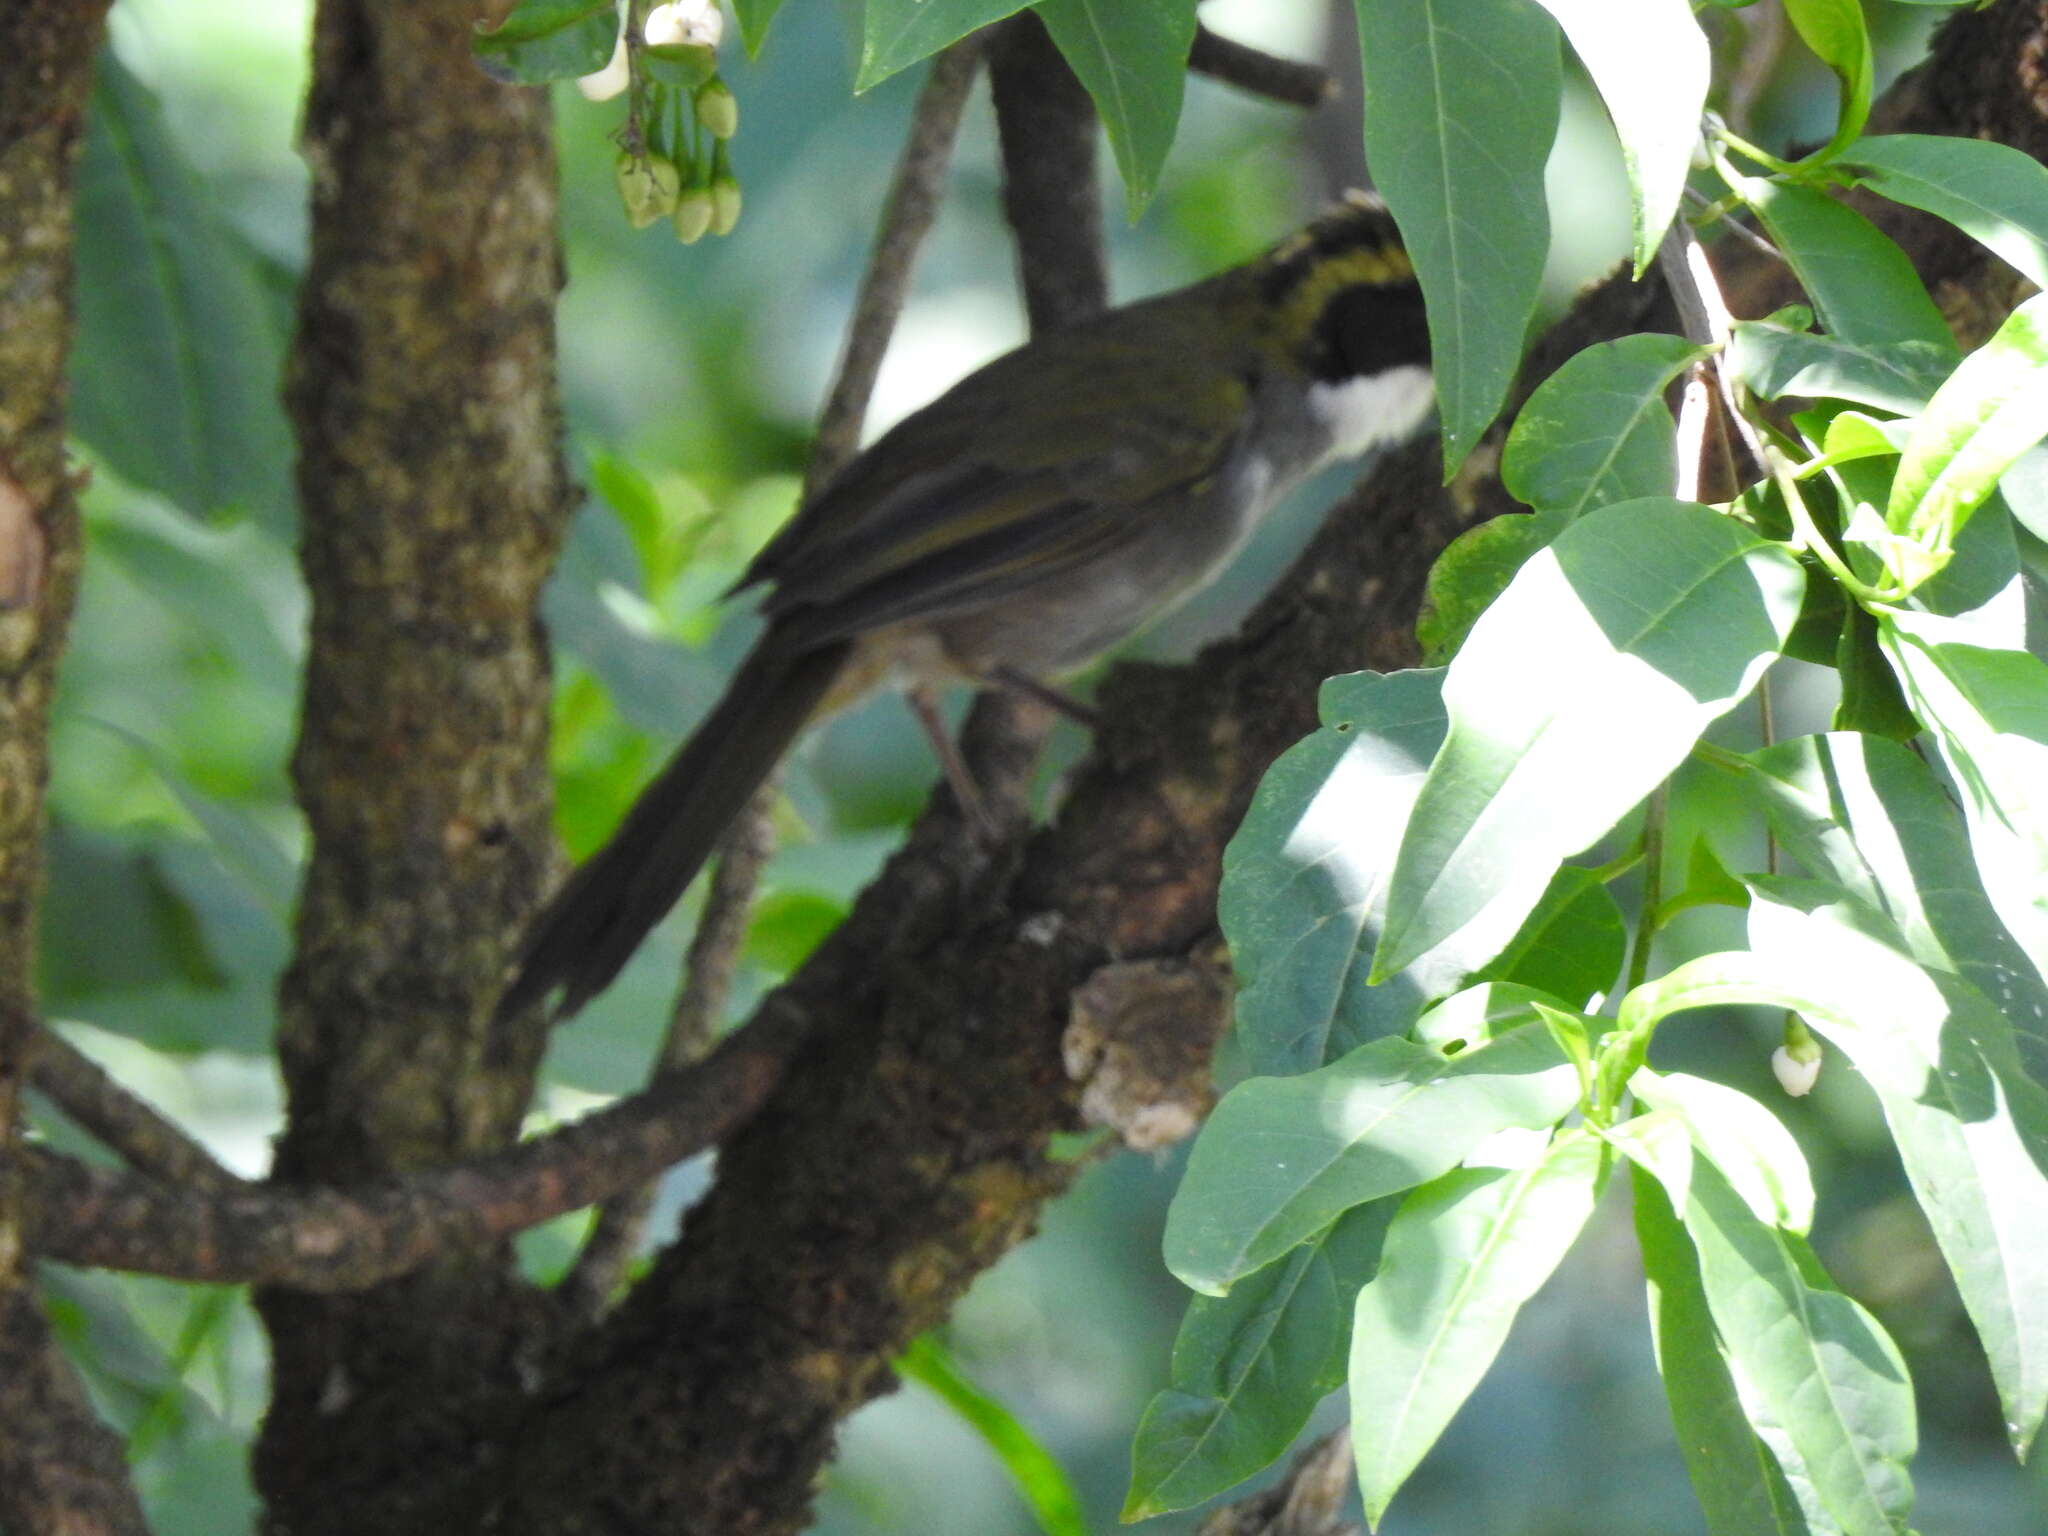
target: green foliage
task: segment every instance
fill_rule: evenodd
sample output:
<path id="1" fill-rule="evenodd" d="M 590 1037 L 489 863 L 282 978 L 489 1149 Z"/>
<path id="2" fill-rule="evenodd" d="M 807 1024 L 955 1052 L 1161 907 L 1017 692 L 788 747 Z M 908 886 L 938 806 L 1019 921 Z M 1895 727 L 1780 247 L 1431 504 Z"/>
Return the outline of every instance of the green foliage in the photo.
<path id="1" fill-rule="evenodd" d="M 1498 411 L 1520 357 L 1524 331 L 1531 320 L 1549 241 L 1548 205 L 1529 191 L 1540 182 L 1558 122 L 1561 73 L 1555 25 L 1524 0 L 1356 0 L 1366 89 L 1365 130 L 1376 181 L 1403 232 L 1427 301 L 1438 398 L 1442 414 L 1446 476 L 1457 469 Z"/>
<path id="2" fill-rule="evenodd" d="M 1000 1401 L 978 1387 L 962 1372 L 941 1340 L 929 1334 L 919 1337 L 895 1363 L 898 1373 L 930 1390 L 958 1414 L 983 1440 L 998 1458 L 1031 1509 L 1044 1536 L 1088 1536 L 1082 1503 L 1059 1463 Z"/>
<path id="3" fill-rule="evenodd" d="M 112 55 L 101 60 L 77 186 L 79 343 L 73 356 L 72 431 L 126 478 L 198 517 L 234 511 L 283 527 L 289 502 L 289 445 L 276 397 L 287 327 L 281 278 L 225 221 L 165 130 L 156 98 Z"/>
<path id="4" fill-rule="evenodd" d="M 513 83 L 537 84 L 584 75 L 602 69 L 613 53 L 619 29 L 617 0 L 521 0 L 496 29 L 478 34 L 474 45 L 478 60 L 497 77 Z"/>
<path id="5" fill-rule="evenodd" d="M 1737 326 L 1716 360 L 1764 478 L 1720 507 L 1683 500 L 1669 385 L 1712 349 L 1647 335 L 1589 348 L 1536 390 L 1506 438 L 1502 479 L 1536 514 L 1482 526 L 1451 545 L 1432 576 L 1421 639 L 1446 670 L 1332 682 L 1321 731 L 1276 764 L 1230 850 L 1223 921 L 1241 977 L 1239 1035 L 1256 1076 L 1230 1090 L 1200 1136 L 1167 1226 L 1167 1263 L 1197 1291 L 1193 1319 L 1301 1283 L 1333 1218 L 1399 1201 L 1371 1278 L 1356 1289 L 1348 1371 L 1361 1487 L 1376 1522 L 1497 1356 L 1515 1313 L 1573 1242 L 1613 1155 L 1627 1161 L 1657 1350 L 1676 1428 L 1712 1535 L 1906 1532 L 1918 1435 L 1907 1363 L 1873 1312 L 1837 1288 L 1807 1240 L 1816 1198 L 1804 1156 L 1777 1113 L 1734 1086 L 1649 1065 L 1665 1021 L 1694 1009 L 1770 1008 L 1809 1062 L 1819 1035 L 1865 1082 L 1987 1359 L 2012 1449 L 2024 1457 L 2048 1410 L 2048 943 L 2048 671 L 2035 547 L 1999 492 L 2032 511 L 2048 418 L 2047 300 L 2031 300 L 1965 358 L 1900 248 L 1830 193 L 1844 179 L 1944 218 L 2029 275 L 2048 274 L 2048 170 L 2002 146 L 1910 136 L 1867 137 L 1874 50 L 1852 0 L 1787 0 L 1796 35 L 1836 78 L 1840 112 L 1825 145 L 1795 165 L 1704 122 L 1720 195 L 1703 222 L 1740 210 L 1779 248 L 1807 304 Z M 1369 90 L 1387 89 L 1368 140 L 1422 270 L 1441 360 L 1464 316 L 1518 342 L 1524 311 L 1458 240 L 1492 224 L 1459 212 L 1504 196 L 1451 151 L 1526 120 L 1527 101 L 1486 73 L 1482 45 L 1449 37 L 1449 7 L 1360 3 Z M 1312 1347 L 1199 1390 L 1185 1360 L 1139 1433 L 1132 1513 L 1203 1498 L 1276 1441 L 1214 1430 L 1295 1423 L 1332 1329 L 1318 1326 Z M 1695 26 L 1681 8 L 1594 8 L 1545 0 L 1602 91 L 1629 155 L 1642 264 L 1677 204 L 1672 157 L 1699 123 L 1689 63 L 1673 72 L 1686 131 L 1627 74 L 1625 42 Z M 1840 680 L 1833 731 L 1734 753 L 1709 734 L 1791 646 Z M 1708 905 L 1743 912 L 1740 946 L 1667 958 L 1659 930 Z M 1448 440 L 1483 426 L 1513 350 L 1480 387 L 1463 371 L 1444 381 Z M 1597 869 L 1564 863 L 1605 840 L 1619 850 Z M 1470 97 L 1433 89 L 1452 56 Z M 1372 136 L 1395 96 L 1410 121 Z M 1462 309 L 1443 274 L 1472 279 Z"/>

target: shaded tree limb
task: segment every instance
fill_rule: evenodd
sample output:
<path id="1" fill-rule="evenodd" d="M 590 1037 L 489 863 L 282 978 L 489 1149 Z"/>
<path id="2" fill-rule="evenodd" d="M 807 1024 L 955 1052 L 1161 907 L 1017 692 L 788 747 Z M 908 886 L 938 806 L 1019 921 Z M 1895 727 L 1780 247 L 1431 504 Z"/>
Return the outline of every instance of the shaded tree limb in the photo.
<path id="1" fill-rule="evenodd" d="M 279 1053 L 288 1105 L 274 1176 L 286 1186 L 362 1187 L 506 1144 L 517 1135 L 546 1033 L 538 1016 L 490 1024 L 510 949 L 557 867 L 546 759 L 550 661 L 534 608 L 573 507 L 559 446 L 553 309 L 561 281 L 550 107 L 544 90 L 508 89 L 482 74 L 471 53 L 473 15 L 433 0 L 319 0 L 301 145 L 312 172 L 311 238 L 285 392 L 298 450 L 302 566 L 311 598 L 310 644 L 292 779 L 312 837 L 289 965 L 280 987 Z M 397 1284 L 341 1297 L 272 1287 L 257 1296 L 273 1352 L 273 1396 L 252 1464 L 271 1527 L 303 1532 L 411 1529 L 440 1461 L 471 1467 L 495 1440 L 484 1417 L 498 1387 L 515 1382 L 553 1315 L 496 1247 L 449 1251 Z"/>
<path id="2" fill-rule="evenodd" d="M 123 1086 L 77 1047 L 47 1026 L 38 1024 L 30 1058 L 30 1084 L 76 1124 L 122 1158 L 136 1172 L 173 1186 L 183 1185 L 210 1195 L 250 1187 L 247 1182 L 223 1167 L 206 1148 L 150 1104 Z"/>
<path id="3" fill-rule="evenodd" d="M 502 1150 L 380 1182 L 343 1187 L 254 1185 L 210 1193 L 83 1163 L 34 1146 L 23 1153 L 33 1179 L 24 1222 L 39 1251 L 62 1261 L 206 1282 L 260 1282 L 325 1293 L 359 1291 L 451 1255 L 475 1251 L 553 1216 L 592 1204 L 722 1140 L 761 1102 L 803 1036 L 797 1020 L 771 1013 L 723 1042 L 704 1062 L 562 1128 Z"/>
<path id="4" fill-rule="evenodd" d="M 55 1536 L 138 1536 L 147 1529 L 119 1440 L 99 1419 L 49 1331 L 34 1282 L 20 1103 L 37 1035 L 31 989 L 41 886 L 51 696 L 77 589 L 81 552 L 77 489 L 65 452 L 64 375 L 73 329 L 74 174 L 106 0 L 21 0 L 0 10 L 0 1526 Z"/>
<path id="5" fill-rule="evenodd" d="M 1189 70 L 1218 80 L 1250 94 L 1282 104 L 1306 108 L 1318 107 L 1336 93 L 1336 82 L 1331 73 L 1320 65 L 1281 57 L 1217 34 L 1204 25 L 1198 24 L 1188 62 Z"/>

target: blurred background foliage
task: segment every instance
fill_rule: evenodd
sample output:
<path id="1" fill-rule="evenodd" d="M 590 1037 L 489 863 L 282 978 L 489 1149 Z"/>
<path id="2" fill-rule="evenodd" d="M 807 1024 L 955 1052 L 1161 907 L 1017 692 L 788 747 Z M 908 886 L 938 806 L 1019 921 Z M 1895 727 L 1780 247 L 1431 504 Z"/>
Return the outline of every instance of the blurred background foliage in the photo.
<path id="1" fill-rule="evenodd" d="M 268 1043 L 304 835 L 286 782 L 307 605 L 294 568 L 289 441 L 276 390 L 305 243 L 305 171 L 292 142 L 307 71 L 308 0 L 118 0 L 82 171 L 73 433 L 88 465 L 89 566 L 60 698 L 41 988 L 50 1016 L 127 1082 L 191 1126 L 240 1172 L 260 1174 L 281 1112 Z M 620 113 L 558 90 L 568 284 L 560 324 L 570 455 L 589 497 L 546 603 L 559 657 L 555 752 L 562 833 L 574 854 L 591 850 L 714 693 L 748 639 L 750 617 L 716 599 L 793 504 L 805 450 L 917 81 L 898 77 L 857 100 L 838 9 L 813 1 L 787 4 L 758 63 L 728 43 L 725 71 L 745 114 L 735 153 L 748 208 L 734 236 L 684 249 L 661 227 L 635 235 L 618 213 L 607 137 Z M 1700 1528 L 1654 1376 L 1627 1213 L 1610 1209 L 1519 1325 L 1505 1357 L 1385 1522 L 1389 1536 L 1677 1536 Z M 952 1360 L 1066 1464 L 1095 1530 L 1114 1526 L 1132 1425 L 1163 1373 L 1185 1297 L 1158 1262 L 1158 1233 L 1179 1163 L 1123 1156 L 1098 1163 L 1031 1242 L 982 1279 L 946 1331 Z M 1773 1099 L 1816 1165 L 1826 1261 L 1899 1335 L 1922 1389 L 1922 1527 L 1933 1536 L 2040 1536 L 2042 1479 L 2010 1465 L 1981 1359 L 1860 1084 L 1837 1069 L 1809 1101 Z M 50 1277 L 57 1324 L 131 1448 L 156 1526 L 170 1536 L 247 1530 L 255 1517 L 243 1449 L 264 1404 L 263 1342 L 240 1292 L 62 1271 Z M 1196 79 L 1156 206 L 1135 229 L 1110 205 L 1115 291 L 1126 297 L 1184 282 L 1251 253 L 1359 176 L 1354 87 L 1316 122 Z M 884 698 L 818 732 L 786 771 L 782 838 L 749 939 L 736 1013 L 801 960 L 883 858 L 934 775 L 901 703 Z M 821 1501 L 819 1529 L 839 1536 L 1036 1530 L 1000 1465 L 952 1406 L 913 1386 L 857 1416 Z M 953 187 L 877 394 L 872 432 L 1022 337 L 986 104 L 970 113 Z M 693 915 L 688 905 L 555 1047 L 537 1118 L 572 1115 L 641 1080 Z M 1556 305 L 1626 247 L 1625 193 L 1604 118 L 1584 90 L 1569 104 L 1549 183 L 1559 234 L 1550 287 Z M 1232 623 L 1303 539 L 1342 477 L 1306 489 L 1222 585 L 1134 642 L 1137 653 L 1176 656 Z M 1314 0 L 1214 0 L 1204 18 L 1221 32 L 1338 67 L 1353 50 L 1346 7 Z M 1674 1035 L 1671 1061 L 1764 1094 L 1777 1021 L 1694 1015 Z M 1832 83 L 1795 48 L 1761 77 L 1752 122 L 1773 143 L 1811 133 L 1832 109 Z M 1931 12 L 1884 4 L 1874 16 L 1896 69 L 1915 58 Z M 573 1219 L 527 1236 L 521 1252 L 538 1276 L 559 1272 L 581 1227 Z M 1781 721 L 1824 710 L 1825 673 L 1786 678 Z M 706 1172 L 692 1165 L 671 1176 L 655 1235 L 664 1236 Z M 1672 941 L 1718 948 L 1725 913 L 1693 913 Z M 46 1112 L 43 1133 L 85 1156 L 92 1147 Z M 1046 784 L 1083 746 L 1071 732 L 1058 742 Z M 1191 1531 L 1188 1515 L 1146 1529 Z"/>

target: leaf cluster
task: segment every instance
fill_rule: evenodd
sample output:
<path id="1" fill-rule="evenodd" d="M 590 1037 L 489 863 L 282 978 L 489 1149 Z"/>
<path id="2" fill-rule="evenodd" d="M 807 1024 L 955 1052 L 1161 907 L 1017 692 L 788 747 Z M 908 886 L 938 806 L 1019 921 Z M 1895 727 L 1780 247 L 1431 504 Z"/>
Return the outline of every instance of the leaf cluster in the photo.
<path id="1" fill-rule="evenodd" d="M 1770 1107 L 1716 1081 L 1651 1065 L 1659 1026 L 1681 1011 L 1735 1004 L 1778 1010 L 1803 1061 L 1817 1035 L 1866 1079 L 1989 1361 L 2013 1451 L 2024 1456 L 2048 1411 L 2048 1275 L 2038 1239 L 2048 1204 L 2048 696 L 2033 455 L 2048 426 L 2047 298 L 2024 303 L 1986 344 L 1964 357 L 1902 251 L 1835 193 L 1852 185 L 1945 219 L 2039 283 L 2048 277 L 2048 169 L 1984 141 L 1865 133 L 1874 71 L 1861 9 L 1849 0 L 1787 0 L 1796 34 L 1837 79 L 1841 110 L 1828 142 L 1796 162 L 1749 144 L 1708 112 L 1707 42 L 1688 7 L 1493 0 L 1423 5 L 1360 3 L 1372 162 L 1418 260 L 1441 366 L 1447 463 L 1455 465 L 1490 422 L 1518 359 L 1545 230 L 1532 183 L 1554 123 L 1559 29 L 1606 99 L 1632 174 L 1637 269 L 1662 260 L 1696 334 L 1630 336 L 1573 357 L 1527 401 L 1505 442 L 1502 480 L 1532 511 L 1473 530 L 1440 560 L 1421 637 L 1440 667 L 1327 683 L 1320 730 L 1273 767 L 1227 856 L 1221 915 L 1241 981 L 1238 1033 L 1252 1076 L 1225 1096 L 1198 1141 L 1167 1226 L 1166 1262 L 1194 1292 L 1172 1371 L 1138 1431 L 1127 1519 L 1208 1499 L 1281 1455 L 1325 1392 L 1348 1381 L 1361 1486 L 1374 1524 L 1491 1364 L 1518 1309 L 1564 1257 L 1617 1169 L 1627 1168 L 1662 1374 L 1679 1438 L 1713 1533 L 1906 1531 L 1917 1430 L 1908 1367 L 1876 1317 L 1832 1281 L 1808 1241 L 1815 1195 L 1801 1151 Z M 1805 306 L 1732 326 L 1675 217 L 1690 184 L 1704 227 L 1740 220 L 1770 243 L 1805 292 Z M 1831 730 L 1735 753 L 1709 736 L 1789 656 L 1834 668 L 1841 686 Z M 1746 908 L 1746 943 L 1662 969 L 1654 940 L 1677 913 L 1705 903 Z M 1768 837 L 1763 867 L 1730 866 L 1730 802 Z M 1667 847 L 1667 830 L 1712 824 L 1718 835 Z M 1717 480 L 1700 444 L 1732 439 Z M 1683 803 L 1704 781 L 1718 809 Z"/>

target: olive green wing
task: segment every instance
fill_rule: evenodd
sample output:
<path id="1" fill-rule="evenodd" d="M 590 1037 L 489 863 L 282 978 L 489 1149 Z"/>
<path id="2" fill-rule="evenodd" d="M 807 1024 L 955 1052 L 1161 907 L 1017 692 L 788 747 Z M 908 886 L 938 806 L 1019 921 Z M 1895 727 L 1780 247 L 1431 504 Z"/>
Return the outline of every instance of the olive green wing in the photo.
<path id="1" fill-rule="evenodd" d="M 1030 380 L 1005 369 L 1053 346 L 1044 343 L 986 369 L 885 435 L 763 551 L 745 580 L 776 583 L 763 611 L 822 641 L 893 623 L 968 609 L 1099 558 L 1144 531 L 1148 519 L 1218 471 L 1243 427 L 1251 384 L 1238 373 L 1187 366 L 1184 351 L 1154 345 L 1102 355 L 1099 347 L 1057 357 L 1038 356 L 1031 376 L 1061 379 L 1059 398 L 1032 397 Z"/>

